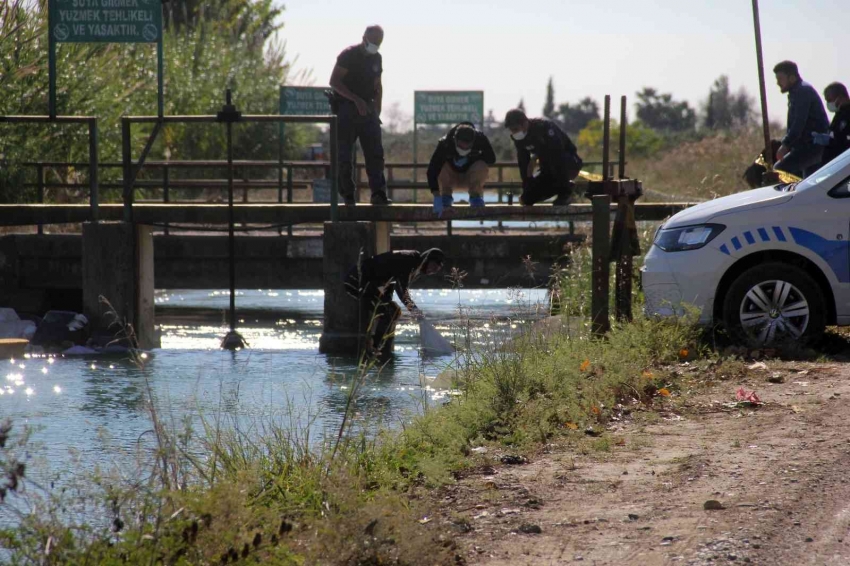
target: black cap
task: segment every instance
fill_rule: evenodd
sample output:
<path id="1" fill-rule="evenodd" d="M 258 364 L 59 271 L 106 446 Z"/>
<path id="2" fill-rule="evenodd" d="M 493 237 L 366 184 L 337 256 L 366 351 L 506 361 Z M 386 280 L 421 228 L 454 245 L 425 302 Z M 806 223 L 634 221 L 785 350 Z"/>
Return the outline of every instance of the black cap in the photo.
<path id="1" fill-rule="evenodd" d="M 471 126 L 464 124 L 459 126 L 455 132 L 455 140 L 466 143 L 473 143 L 475 136 L 475 129 Z"/>

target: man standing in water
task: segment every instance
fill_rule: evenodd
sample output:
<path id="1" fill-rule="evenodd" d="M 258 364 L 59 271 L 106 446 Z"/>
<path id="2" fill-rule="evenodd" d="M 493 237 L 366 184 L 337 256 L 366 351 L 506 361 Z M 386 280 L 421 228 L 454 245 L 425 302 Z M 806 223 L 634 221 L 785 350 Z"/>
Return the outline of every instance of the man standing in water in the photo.
<path id="1" fill-rule="evenodd" d="M 354 147 L 358 137 L 362 148 L 371 192 L 371 205 L 386 205 L 391 204 L 387 197 L 384 173 L 384 155 L 380 116 L 382 105 L 382 58 L 378 51 L 385 35 L 380 26 L 373 25 L 366 29 L 361 43 L 348 47 L 339 54 L 329 83 L 335 94 L 331 105 L 338 118 L 339 191 L 346 205 L 354 206 L 356 202 Z"/>
<path id="2" fill-rule="evenodd" d="M 442 269 L 445 257 L 443 252 L 437 248 L 432 248 L 421 253 L 414 250 L 400 250 L 376 255 L 358 262 L 347 274 L 344 285 L 347 293 L 358 300 L 360 304 L 361 329 L 368 332 L 366 350 L 371 355 L 376 355 L 386 360 L 392 352 L 395 326 L 402 312 L 400 307 L 393 300 L 393 293 L 397 294 L 399 298 L 414 318 L 421 318 L 422 314 L 410 296 L 410 284 L 422 274 L 429 275 L 436 274 Z"/>

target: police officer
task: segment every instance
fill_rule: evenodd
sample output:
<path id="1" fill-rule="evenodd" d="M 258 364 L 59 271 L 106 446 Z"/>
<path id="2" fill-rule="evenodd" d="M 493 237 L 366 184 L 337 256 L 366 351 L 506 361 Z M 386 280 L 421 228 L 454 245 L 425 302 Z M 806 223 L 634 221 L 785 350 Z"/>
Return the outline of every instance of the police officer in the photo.
<path id="1" fill-rule="evenodd" d="M 555 123 L 546 119 L 528 119 L 523 110 L 513 109 L 508 112 L 505 119 L 505 126 L 511 133 L 517 152 L 519 169 L 523 184 L 523 191 L 519 201 L 524 205 L 531 205 L 556 195 L 553 206 L 563 206 L 569 204 L 573 186 L 572 180 L 578 176 L 583 163 L 577 152 L 576 147 L 566 133 Z"/>
<path id="2" fill-rule="evenodd" d="M 462 122 L 454 127 L 439 141 L 430 161 L 427 173 L 429 187 L 434 197 L 434 212 L 440 215 L 445 207 L 451 207 L 453 203 L 453 188 L 467 188 L 469 192 L 469 202 L 472 207 L 484 207 L 483 188 L 488 176 L 488 165 L 495 164 L 496 158 L 493 148 L 485 134 L 476 130 L 472 122 Z"/>
<path id="3" fill-rule="evenodd" d="M 775 165 L 776 169 L 801 177 L 806 177 L 820 167 L 824 147 L 815 144 L 813 134 L 822 134 L 827 132 L 829 126 L 825 110 L 817 91 L 800 77 L 797 65 L 791 61 L 782 61 L 773 68 L 777 83 L 782 93 L 788 93 L 787 130 L 777 154 L 778 161 Z"/>
<path id="4" fill-rule="evenodd" d="M 844 84 L 837 82 L 833 82 L 824 89 L 824 98 L 827 102 L 827 109 L 835 115 L 830 125 L 828 134 L 813 134 L 815 143 L 825 146 L 823 151 L 822 164 L 825 165 L 850 148 L 850 97 Z"/>
<path id="5" fill-rule="evenodd" d="M 422 314 L 410 295 L 410 284 L 421 275 L 433 275 L 442 269 L 445 257 L 443 252 L 436 247 L 420 253 L 414 250 L 401 250 L 383 253 L 364 259 L 350 269 L 344 283 L 345 291 L 360 302 L 362 328 L 370 330 L 367 345 L 367 352 L 386 358 L 392 350 L 395 325 L 402 312 L 400 307 L 393 301 L 393 293 L 397 294 L 399 298 L 414 318 L 421 318 Z"/>
<path id="6" fill-rule="evenodd" d="M 386 181 L 384 175 L 384 157 L 380 117 L 382 102 L 382 58 L 378 51 L 384 37 L 384 32 L 380 26 L 374 25 L 366 29 L 361 43 L 348 47 L 339 54 L 329 83 L 335 94 L 334 101 L 335 112 L 338 117 L 339 182 L 339 191 L 346 205 L 356 205 L 354 146 L 358 137 L 363 151 L 371 194 L 371 205 L 390 205 L 386 192 Z"/>

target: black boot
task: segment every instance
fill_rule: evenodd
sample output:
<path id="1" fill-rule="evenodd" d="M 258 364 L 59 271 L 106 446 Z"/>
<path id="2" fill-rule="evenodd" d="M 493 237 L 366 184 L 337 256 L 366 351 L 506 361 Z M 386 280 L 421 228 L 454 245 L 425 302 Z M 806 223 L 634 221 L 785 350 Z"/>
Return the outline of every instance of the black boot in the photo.
<path id="1" fill-rule="evenodd" d="M 380 206 L 391 205 L 392 201 L 388 199 L 384 191 L 377 191 L 372 193 L 370 201 L 372 205 Z"/>

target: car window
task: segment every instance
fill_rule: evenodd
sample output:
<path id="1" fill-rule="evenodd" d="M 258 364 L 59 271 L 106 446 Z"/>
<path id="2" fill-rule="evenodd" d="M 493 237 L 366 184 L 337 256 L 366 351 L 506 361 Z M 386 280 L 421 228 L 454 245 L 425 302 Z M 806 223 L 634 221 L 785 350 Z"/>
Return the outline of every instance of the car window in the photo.
<path id="1" fill-rule="evenodd" d="M 831 176 L 850 165 L 850 150 L 832 161 L 826 166 L 820 169 L 805 179 L 796 186 L 796 191 L 803 191 L 820 184 Z"/>
<path id="2" fill-rule="evenodd" d="M 850 198 L 850 176 L 842 181 L 828 192 L 828 196 L 835 198 Z"/>

